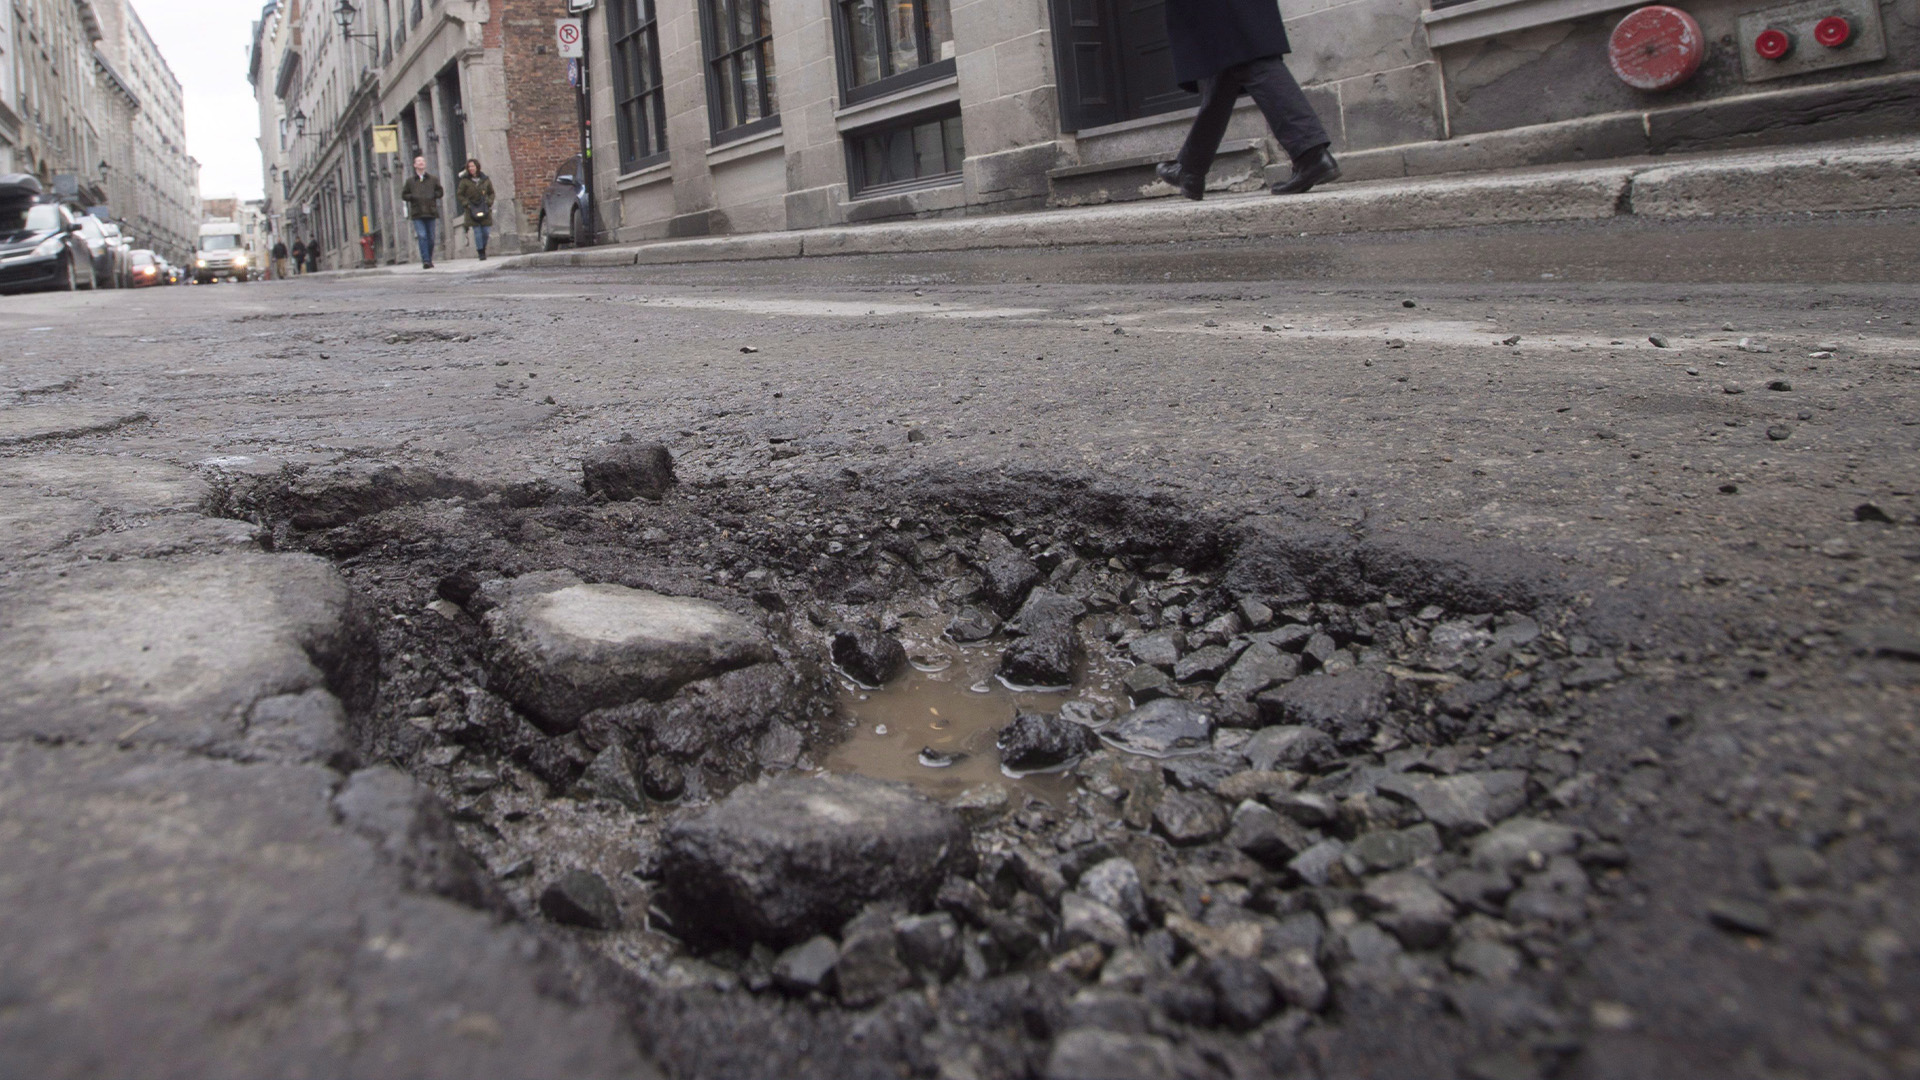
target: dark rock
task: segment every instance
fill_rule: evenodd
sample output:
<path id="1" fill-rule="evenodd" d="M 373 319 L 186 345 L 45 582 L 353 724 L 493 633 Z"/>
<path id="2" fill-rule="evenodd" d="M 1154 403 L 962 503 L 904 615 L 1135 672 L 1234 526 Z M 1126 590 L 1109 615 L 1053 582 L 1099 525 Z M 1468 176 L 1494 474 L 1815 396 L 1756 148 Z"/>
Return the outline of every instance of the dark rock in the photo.
<path id="1" fill-rule="evenodd" d="M 842 1004 L 857 1008 L 872 1004 L 892 993 L 913 984 L 912 973 L 900 957 L 891 918 L 879 911 L 857 919 L 846 929 L 834 971 L 838 997 Z"/>
<path id="2" fill-rule="evenodd" d="M 1034 588 L 1015 617 L 1006 624 L 1006 631 L 1016 637 L 1003 654 L 999 670 L 1002 676 L 1015 685 L 1039 687 L 1071 685 L 1075 663 L 1079 654 L 1079 642 L 1073 623 L 1087 611 L 1082 602 L 1044 588 Z"/>
<path id="3" fill-rule="evenodd" d="M 1162 756 L 1210 746 L 1214 726 L 1212 718 L 1206 709 L 1191 702 L 1168 698 L 1147 703 L 1122 716 L 1104 735 L 1110 742 L 1129 752 L 1151 756 Z"/>
<path id="4" fill-rule="evenodd" d="M 961 609 L 947 625 L 946 634 L 957 643 L 970 643 L 987 640 L 1000 628 L 1000 619 L 993 613 L 980 608 L 970 606 Z"/>
<path id="5" fill-rule="evenodd" d="M 1172 677 L 1165 671 L 1157 667 L 1142 665 L 1129 670 L 1122 682 L 1131 700 L 1136 706 L 1164 698 L 1178 696 L 1179 691 Z"/>
<path id="6" fill-rule="evenodd" d="M 1031 590 L 1043 577 L 1039 569 L 1025 553 L 996 532 L 988 531 L 982 535 L 978 567 L 983 577 L 982 598 L 994 611 L 1004 616 L 1016 610 Z"/>
<path id="7" fill-rule="evenodd" d="M 1229 822 L 1227 813 L 1218 801 L 1208 796 L 1179 791 L 1170 791 L 1163 795 L 1153 814 L 1155 828 L 1172 843 L 1182 846 L 1198 844 L 1217 838 L 1226 832 Z"/>
<path id="8" fill-rule="evenodd" d="M 840 629 L 833 637 L 831 645 L 832 659 L 847 675 L 865 687 L 876 688 L 888 683 L 906 667 L 908 659 L 904 648 L 895 637 L 872 627 Z"/>
<path id="9" fill-rule="evenodd" d="M 1174 977 L 1148 981 L 1143 988 L 1143 995 L 1171 1020 L 1199 1027 L 1210 1027 L 1216 1024 L 1215 998 L 1211 987 L 1196 979 Z"/>
<path id="10" fill-rule="evenodd" d="M 1437 946 L 1445 940 L 1452 928 L 1453 904 L 1426 878 L 1416 873 L 1403 871 L 1383 875 L 1368 882 L 1361 895 L 1364 908 L 1372 914 L 1375 921 L 1392 933 L 1409 949 L 1422 949 Z"/>
<path id="11" fill-rule="evenodd" d="M 1068 1002 L 1066 1020 L 1068 1030 L 1087 1028 L 1126 1033 L 1150 1030 L 1155 1019 L 1150 1005 L 1135 994 L 1102 986 L 1082 989 Z"/>
<path id="12" fill-rule="evenodd" d="M 1329 797 L 1315 792 L 1289 792 L 1270 795 L 1267 802 L 1277 811 L 1306 826 L 1319 827 L 1333 823 L 1338 818 L 1338 805 Z"/>
<path id="13" fill-rule="evenodd" d="M 895 920 L 894 927 L 900 956 L 917 978 L 928 984 L 938 984 L 953 978 L 959 969 L 961 957 L 960 928 L 953 916 L 943 911 L 931 914 L 905 916 Z"/>
<path id="14" fill-rule="evenodd" d="M 1504 909 L 1505 901 L 1514 889 L 1514 881 L 1505 872 L 1470 869 L 1459 869 L 1440 878 L 1436 888 L 1456 903 L 1492 915 L 1499 915 Z"/>
<path id="15" fill-rule="evenodd" d="M 1479 679 L 1457 685 L 1443 692 L 1436 700 L 1436 704 L 1450 715 L 1464 718 L 1498 701 L 1508 690 L 1507 684 L 1497 679 Z"/>
<path id="16" fill-rule="evenodd" d="M 1189 1074 L 1182 1068 L 1182 1056 L 1170 1041 L 1155 1035 L 1084 1028 L 1068 1032 L 1056 1039 L 1049 1052 L 1043 1070 L 1044 1080 L 1180 1080 Z"/>
<path id="17" fill-rule="evenodd" d="M 1190 754 L 1163 759 L 1162 772 L 1174 785 L 1184 790 L 1213 791 L 1219 783 L 1240 770 L 1243 763 L 1239 755 L 1226 751 L 1209 749 Z"/>
<path id="18" fill-rule="evenodd" d="M 1099 862 L 1082 873 L 1076 885 L 1078 891 L 1117 912 L 1133 927 L 1144 928 L 1147 924 L 1148 914 L 1144 892 L 1136 867 L 1126 858 L 1114 857 Z"/>
<path id="19" fill-rule="evenodd" d="M 658 501 L 675 482 L 672 456 L 665 446 L 656 443 L 620 442 L 598 449 L 588 454 L 583 462 L 584 488 L 589 497 L 600 495 L 612 501 L 626 501 L 638 498 Z"/>
<path id="20" fill-rule="evenodd" d="M 1209 645 L 1185 656 L 1175 666 L 1174 674 L 1176 680 L 1183 683 L 1196 681 L 1217 679 L 1234 660 L 1234 654 L 1226 647 L 1219 645 Z"/>
<path id="21" fill-rule="evenodd" d="M 1268 644 L 1279 650 L 1295 653 L 1300 653 L 1316 632 L 1309 626 L 1295 623 L 1282 626 L 1272 630 L 1252 635 L 1252 640 L 1256 643 Z"/>
<path id="22" fill-rule="evenodd" d="M 1471 847 L 1471 858 L 1477 867 L 1506 873 L 1543 868 L 1552 856 L 1574 853 L 1580 843 L 1578 833 L 1571 827 L 1531 818 L 1513 818 L 1476 838 Z"/>
<path id="23" fill-rule="evenodd" d="M 1242 747 L 1242 751 L 1254 768 L 1260 770 L 1288 769 L 1298 771 L 1318 771 L 1334 764 L 1339 758 L 1339 750 L 1330 736 L 1314 728 L 1294 725 L 1282 725 L 1267 728 L 1257 733 Z"/>
<path id="24" fill-rule="evenodd" d="M 603 799 L 618 803 L 634 810 L 644 810 L 646 802 L 638 775 L 626 750 L 616 742 L 603 748 L 572 786 L 570 793 L 573 797 L 583 799 Z"/>
<path id="25" fill-rule="evenodd" d="M 1773 932 L 1773 919 L 1770 911 L 1760 903 L 1734 898 L 1718 898 L 1710 901 L 1707 906 L 1707 918 L 1718 928 L 1738 933 L 1762 936 L 1770 936 Z"/>
<path id="26" fill-rule="evenodd" d="M 1067 883 L 1059 868 L 1057 860 L 1044 857 L 1031 848 L 1018 844 L 1010 852 L 1007 860 L 1023 888 L 1050 904 L 1056 903 L 1067 888 Z"/>
<path id="27" fill-rule="evenodd" d="M 1324 732 L 1345 748 L 1360 748 L 1368 744 L 1386 716 L 1391 701 L 1392 679 L 1381 672 L 1353 671 L 1344 673 L 1309 675 L 1258 696 L 1262 714 L 1278 723 L 1310 727 Z"/>
<path id="28" fill-rule="evenodd" d="M 802 994 L 823 989 L 839 958 L 839 948 L 832 938 L 822 935 L 818 935 L 802 943 L 791 947 L 779 955 L 772 969 L 772 977 L 776 985 L 791 993 Z"/>
<path id="29" fill-rule="evenodd" d="M 678 764 L 663 756 L 654 756 L 645 760 L 641 769 L 641 779 L 643 792 L 648 798 L 662 802 L 672 802 L 678 799 L 685 793 L 686 783 L 685 771 Z"/>
<path id="30" fill-rule="evenodd" d="M 1214 991 L 1216 1014 L 1224 1025 L 1237 1031 L 1246 1031 L 1256 1026 L 1273 1014 L 1280 1004 L 1268 975 L 1259 964 L 1250 959 L 1224 955 L 1210 958 L 1204 964 L 1205 976 Z"/>
<path id="31" fill-rule="evenodd" d="M 1013 721 L 998 732 L 996 743 L 1003 765 L 1013 769 L 1027 771 L 1057 768 L 1100 748 L 1099 736 L 1089 728 L 1054 715 L 1019 712 Z"/>
<path id="32" fill-rule="evenodd" d="M 1525 772 L 1511 770 L 1438 777 L 1409 773 L 1390 775 L 1378 781 L 1376 788 L 1379 792 L 1404 799 L 1417 807 L 1423 816 L 1446 832 L 1455 835 L 1480 832 L 1519 810 L 1525 804 L 1527 779 Z"/>
<path id="33" fill-rule="evenodd" d="M 437 894 L 478 909 L 504 907 L 479 864 L 461 843 L 443 802 L 429 789 L 411 777 L 389 766 L 376 766 L 354 772 L 333 797 L 332 808 L 343 824 L 373 843 L 385 860 L 397 867 L 407 887 L 421 893 Z"/>
<path id="34" fill-rule="evenodd" d="M 1259 630 L 1271 624 L 1275 615 L 1271 607 L 1254 598 L 1244 597 L 1239 602 L 1236 609 L 1244 623 L 1249 628 Z"/>
<path id="35" fill-rule="evenodd" d="M 1328 1000 L 1328 984 L 1315 958 L 1316 948 L 1295 946 L 1284 948 L 1262 961 L 1263 968 L 1282 999 L 1288 1005 L 1316 1013 L 1326 1007 Z"/>
<path id="36" fill-rule="evenodd" d="M 1552 858 L 1544 871 L 1528 875 L 1519 889 L 1508 897 L 1505 911 L 1506 917 L 1513 922 L 1545 922 L 1564 926 L 1580 921 L 1587 916 L 1586 900 L 1590 887 L 1589 880 L 1576 859 L 1563 855 Z"/>
<path id="37" fill-rule="evenodd" d="M 980 886 L 968 878 L 952 876 L 940 885 L 934 903 L 942 910 L 964 918 L 974 926 L 984 926 L 988 915 L 992 913 L 992 900 Z"/>
<path id="38" fill-rule="evenodd" d="M 1429 823 L 1404 829 L 1384 829 L 1366 833 L 1355 839 L 1348 847 L 1344 857 L 1347 867 L 1355 876 L 1398 869 L 1442 850 L 1437 830 Z"/>
<path id="39" fill-rule="evenodd" d="M 1296 656 L 1283 652 L 1268 643 L 1256 642 L 1245 649 L 1229 669 L 1219 678 L 1214 691 L 1224 698 L 1249 698 L 1275 685 L 1293 680 L 1299 675 L 1300 663 Z"/>
<path id="40" fill-rule="evenodd" d="M 1537 621 L 1530 617 L 1521 615 L 1502 618 L 1497 624 L 1494 633 L 1493 645 L 1497 648 L 1516 649 L 1530 645 L 1540 637 L 1541 629 Z"/>
<path id="41" fill-rule="evenodd" d="M 1284 770 L 1243 770 L 1234 772 L 1214 785 L 1214 792 L 1222 798 L 1235 803 L 1249 799 L 1261 799 L 1290 794 L 1299 787 L 1304 778 L 1300 773 Z"/>
<path id="42" fill-rule="evenodd" d="M 1809 848 L 1797 845 L 1773 845 L 1764 852 L 1764 867 L 1768 884 L 1775 888 L 1799 887 L 1810 888 L 1824 883 L 1828 874 L 1826 861 L 1819 853 Z"/>
<path id="43" fill-rule="evenodd" d="M 901 787 L 857 776 L 802 777 L 790 774 L 737 790 L 713 807 L 675 823 L 665 834 L 664 899 L 676 927 L 697 936 L 733 941 L 793 942 L 835 926 L 870 901 L 894 901 L 911 908 L 925 905 L 949 874 L 967 872 L 973 856 L 968 830 L 955 813 Z"/>
<path id="44" fill-rule="evenodd" d="M 1268 866 L 1283 865 L 1317 842 L 1301 826 L 1259 803 L 1249 800 L 1240 803 L 1232 814 L 1226 843 Z"/>
<path id="45" fill-rule="evenodd" d="M 1184 652 L 1184 635 L 1176 630 L 1161 630 L 1141 636 L 1128 643 L 1128 651 L 1137 664 L 1155 667 L 1171 673 Z"/>
<path id="46" fill-rule="evenodd" d="M 1870 503 L 1863 503 L 1856 506 L 1853 513 L 1854 520 L 1858 522 L 1884 524 L 1893 524 L 1894 520 L 1886 511 L 1876 504 Z"/>
<path id="47" fill-rule="evenodd" d="M 1085 942 L 1093 942 L 1110 949 L 1117 949 L 1129 945 L 1132 939 L 1127 920 L 1112 908 L 1077 892 L 1062 896 L 1060 912 L 1061 924 L 1057 943 L 1058 947 L 1071 948 Z"/>
<path id="48" fill-rule="evenodd" d="M 1307 641 L 1301 651 L 1303 657 L 1312 661 L 1319 666 L 1325 667 L 1338 650 L 1338 645 L 1332 637 L 1325 633 L 1314 633 Z"/>
<path id="49" fill-rule="evenodd" d="M 621 918 L 617 902 L 610 888 L 598 874 L 583 870 L 574 870 L 566 873 L 543 890 L 537 903 L 543 915 L 557 923 L 597 930 L 618 930 L 621 926 Z"/>
<path id="50" fill-rule="evenodd" d="M 1288 869 L 1303 881 L 1316 887 L 1323 887 L 1328 884 L 1335 869 L 1342 861 L 1346 848 L 1339 840 L 1330 838 L 1313 846 L 1288 863 Z"/>
<path id="51" fill-rule="evenodd" d="M 1604 658 L 1584 662 L 1573 671 L 1561 677 L 1562 686 L 1572 689 L 1584 689 L 1602 685 L 1622 678 L 1622 673 L 1613 660 Z"/>

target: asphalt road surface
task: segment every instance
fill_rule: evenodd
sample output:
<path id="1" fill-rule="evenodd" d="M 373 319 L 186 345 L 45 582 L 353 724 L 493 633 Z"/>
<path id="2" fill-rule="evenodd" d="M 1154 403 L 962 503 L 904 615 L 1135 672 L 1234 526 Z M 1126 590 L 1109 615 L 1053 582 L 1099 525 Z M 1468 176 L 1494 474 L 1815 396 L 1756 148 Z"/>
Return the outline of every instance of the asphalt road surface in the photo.
<path id="1" fill-rule="evenodd" d="M 407 544 L 411 504 L 502 494 L 527 511 L 498 566 L 536 571 L 578 521 L 580 460 L 623 436 L 669 447 L 684 497 L 657 557 L 703 589 L 736 581 L 682 525 L 695 516 L 730 522 L 712 542 L 752 545 L 760 510 L 812 545 L 896 517 L 1047 530 L 1087 505 L 1145 507 L 1097 523 L 1114 556 L 1178 551 L 1180 532 L 1361 544 L 1364 574 L 1418 594 L 1428 573 L 1555 582 L 1528 595 L 1568 618 L 1562 696 L 1527 690 L 1538 727 L 1470 721 L 1461 748 L 1530 773 L 1526 814 L 1583 829 L 1579 866 L 1534 856 L 1540 890 L 1572 873 L 1575 911 L 1530 927 L 1456 907 L 1440 944 L 1369 983 L 1357 935 L 1325 948 L 1334 1004 L 1286 1010 L 1247 1033 L 1195 1020 L 1155 1027 L 1138 1075 L 1920 1077 L 1920 364 L 1920 215 L 1889 214 L 1677 225 L 1640 222 L 1178 246 L 862 257 L 632 269 L 323 276 L 291 282 L 0 298 L 0 639 L 89 646 L 88 619 L 143 621 L 173 580 L 267 549 L 321 554 L 374 611 L 387 660 L 365 679 L 395 679 L 393 622 L 432 599 L 432 576 L 402 586 L 411 557 L 445 568 L 445 522 Z M 0 1062 L 48 1076 L 127 1066 L 156 1074 L 453 1066 L 538 1071 L 564 1059 L 580 1074 L 634 1075 L 636 1044 L 670 1075 L 810 1074 L 1069 1075 L 1114 1047 L 1070 1039 L 1056 1001 L 1014 1064 L 901 1031 L 944 1031 L 938 992 L 915 1020 L 896 1002 L 867 1013 L 819 999 L 759 1029 L 741 979 L 716 992 L 697 976 L 557 994 L 494 935 L 547 940 L 578 987 L 640 963 L 533 915 L 531 895 L 460 813 L 472 888 L 526 928 L 406 907 L 423 926 L 395 1016 L 475 993 L 489 1008 L 396 1031 L 355 1002 L 387 976 L 254 958 L 288 946 L 278 932 L 233 930 L 274 904 L 395 913 L 425 892 L 413 861 L 374 871 L 353 823 L 325 758 L 238 753 L 222 734 L 156 737 L 211 684 L 190 664 L 141 671 L 145 705 L 95 725 L 74 696 L 117 670 L 55 650 L 0 665 L 0 760 L 17 794 L 0 839 L 0 893 Z M 192 837 L 248 849 L 203 820 L 161 845 L 130 822 L 189 813 L 155 792 L 137 814 L 105 795 L 150 782 L 265 815 L 306 813 L 277 868 L 189 854 Z M 1356 876 L 1265 912 L 1316 911 L 1334 937 L 1377 907 Z M 261 659 L 222 675 L 248 703 L 319 687 Z M 325 648 L 299 638 L 345 707 L 410 711 L 386 689 L 357 706 Z M 176 1032 L 141 1062 L 126 1035 L 101 1038 L 109 1015 Z M 242 607 L 349 612 L 359 600 L 258 601 L 235 584 Z M 1457 946 L 1496 940 L 1518 969 L 1491 971 Z M 301 955 L 355 956 L 346 927 Z M 451 782 L 400 754 L 394 760 L 457 803 Z M 492 967 L 456 988 L 451 973 L 484 949 Z M 1041 959 L 1049 979 L 1095 978 Z M 436 1023 L 473 1058 L 440 1051 Z M 232 635 L 280 633 L 267 615 Z"/>

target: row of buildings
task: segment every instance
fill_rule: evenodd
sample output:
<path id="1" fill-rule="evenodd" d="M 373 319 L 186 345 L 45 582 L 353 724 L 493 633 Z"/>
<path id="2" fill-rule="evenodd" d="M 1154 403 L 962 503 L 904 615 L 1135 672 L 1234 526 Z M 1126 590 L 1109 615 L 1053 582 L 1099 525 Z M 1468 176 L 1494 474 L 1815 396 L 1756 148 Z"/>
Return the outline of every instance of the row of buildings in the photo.
<path id="1" fill-rule="evenodd" d="M 1165 196 L 1151 169 L 1176 151 L 1197 101 L 1174 82 L 1161 0 L 358 0 L 276 0 L 264 14 L 253 59 L 270 184 L 289 220 L 346 258 L 368 231 L 386 260 L 406 256 L 394 200 L 406 162 L 419 153 L 446 179 L 472 154 L 488 164 L 501 194 L 502 251 L 538 240 L 543 193 L 582 143 L 582 118 L 596 140 L 584 180 L 597 199 L 588 227 L 602 241 L 709 235 Z M 1634 0 L 1278 0 L 1294 45 L 1289 61 L 1325 121 L 1351 180 L 1907 132 L 1920 114 L 1920 11 L 1911 0 L 1681 0 L 1657 7 Z M 1253 189 L 1289 171 L 1250 101 L 1242 100 L 1212 178 L 1215 188 Z M 585 68 L 563 58 L 555 21 L 570 15 L 584 20 Z M 374 126 L 399 125 L 398 154 L 374 153 Z"/>
<path id="2" fill-rule="evenodd" d="M 118 222 L 134 246 L 150 248 L 172 261 L 185 263 L 191 254 L 199 220 L 197 162 L 186 152 L 183 89 L 127 0 L 0 0 L 0 173 L 28 173 L 75 204 Z"/>

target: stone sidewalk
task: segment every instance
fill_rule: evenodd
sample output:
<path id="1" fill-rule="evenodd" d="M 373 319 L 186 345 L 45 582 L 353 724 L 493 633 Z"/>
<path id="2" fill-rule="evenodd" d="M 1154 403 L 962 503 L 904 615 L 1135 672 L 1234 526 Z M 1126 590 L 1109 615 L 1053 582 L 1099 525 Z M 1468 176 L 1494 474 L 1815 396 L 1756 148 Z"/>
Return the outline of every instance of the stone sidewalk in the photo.
<path id="1" fill-rule="evenodd" d="M 1648 158 L 1483 173 L 1335 184 L 1302 196 L 1279 198 L 1264 193 L 1212 196 L 1199 204 L 1175 198 L 995 216 L 926 220 L 621 245 L 523 255 L 499 259 L 500 268 L 609 267 L 834 255 L 1217 240 L 1579 221 L 1627 215 L 1657 220 L 1795 213 L 1856 212 L 1920 207 L 1920 137 L 1749 151 Z"/>

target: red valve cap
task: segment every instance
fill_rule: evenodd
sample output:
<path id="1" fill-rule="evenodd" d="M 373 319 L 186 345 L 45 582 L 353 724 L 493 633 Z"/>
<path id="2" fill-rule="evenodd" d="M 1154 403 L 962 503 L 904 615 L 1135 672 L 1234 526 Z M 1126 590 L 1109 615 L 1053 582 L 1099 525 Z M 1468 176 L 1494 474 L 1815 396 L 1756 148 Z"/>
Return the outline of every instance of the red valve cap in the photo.
<path id="1" fill-rule="evenodd" d="M 1792 51 L 1794 43 L 1792 36 L 1785 31 L 1777 28 L 1768 28 L 1755 37 L 1753 44 L 1754 51 L 1761 57 L 1768 60 L 1777 61 L 1784 58 Z"/>
<path id="2" fill-rule="evenodd" d="M 1814 36 L 1817 42 L 1826 48 L 1840 48 L 1850 43 L 1854 35 L 1853 27 L 1848 19 L 1843 16 L 1834 15 L 1822 19 L 1815 25 Z"/>

